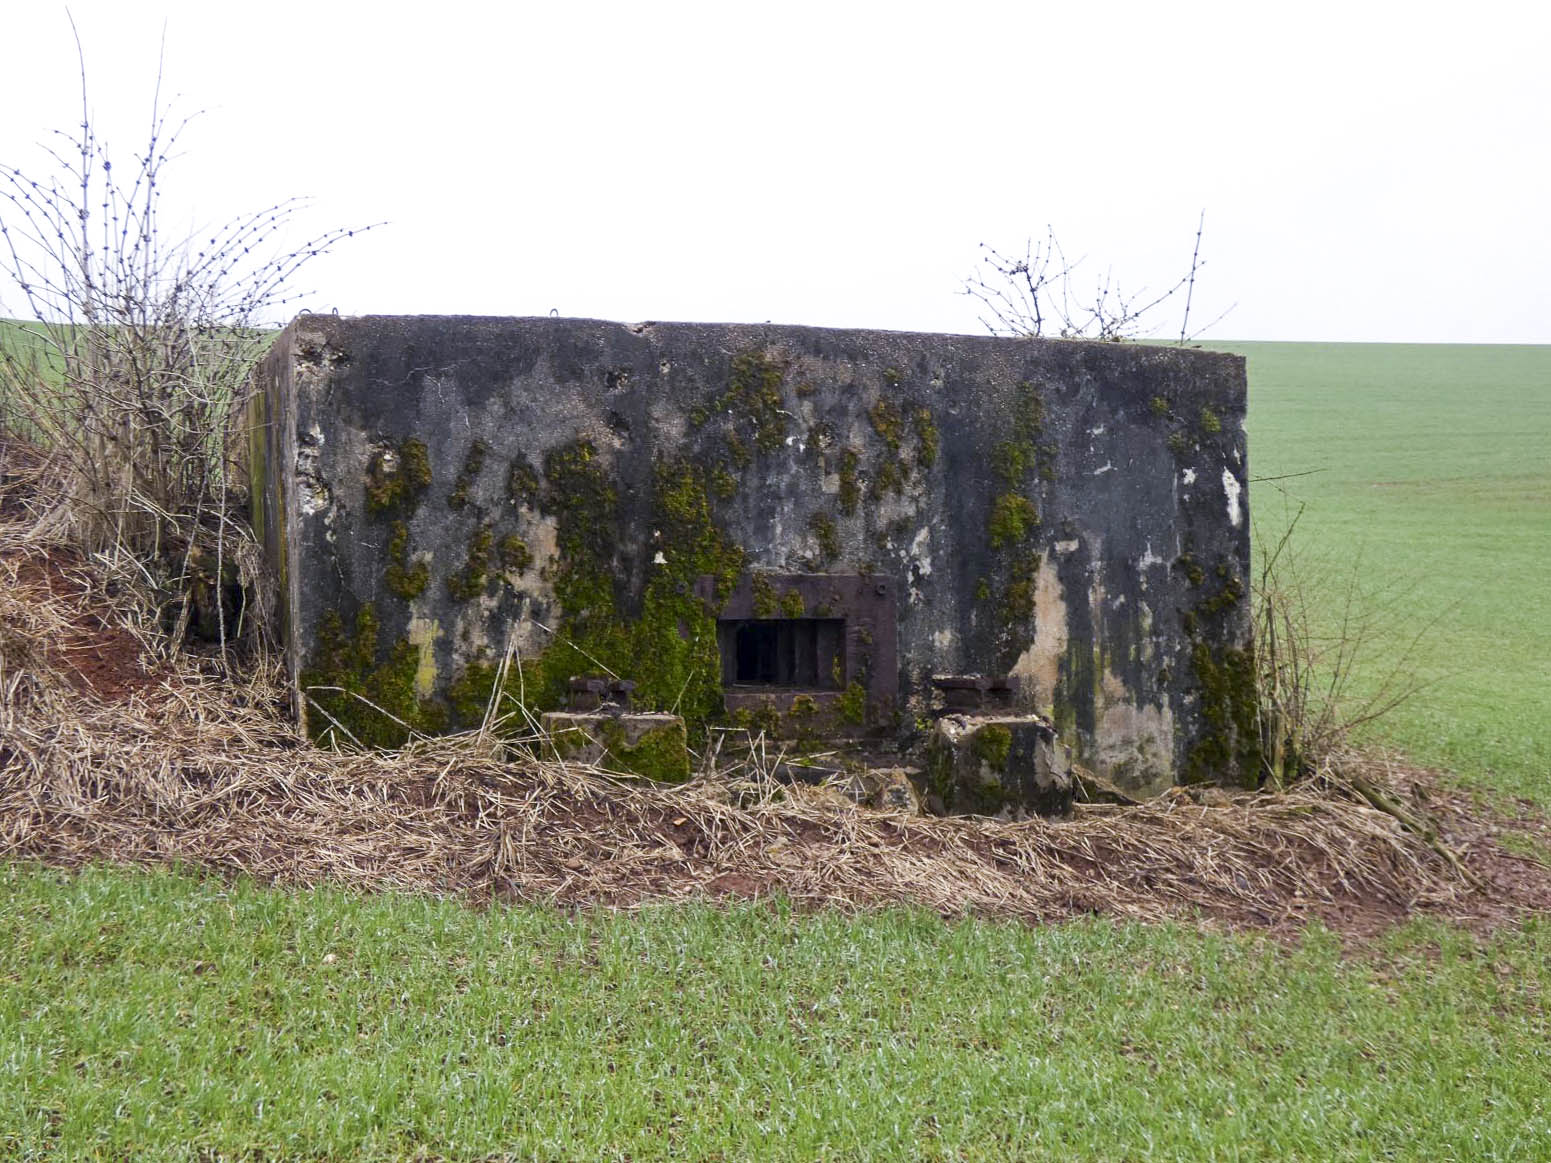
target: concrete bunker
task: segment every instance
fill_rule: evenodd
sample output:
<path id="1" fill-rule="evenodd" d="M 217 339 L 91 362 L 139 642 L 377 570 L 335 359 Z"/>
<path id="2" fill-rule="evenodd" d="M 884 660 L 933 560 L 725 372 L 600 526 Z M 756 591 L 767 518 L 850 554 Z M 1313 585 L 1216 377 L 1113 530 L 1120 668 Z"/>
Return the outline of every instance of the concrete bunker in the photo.
<path id="1" fill-rule="evenodd" d="M 709 727 L 743 725 L 879 766 L 921 763 L 947 715 L 968 757 L 936 769 L 976 771 L 975 811 L 1029 783 L 995 763 L 1079 764 L 1135 795 L 1185 780 L 1253 781 L 1258 773 L 1245 586 L 1249 556 L 1244 362 L 1237 356 L 1163 347 L 769 326 L 616 323 L 566 319 L 301 316 L 283 332 L 259 372 L 252 461 L 255 519 L 274 573 L 297 710 L 311 734 L 392 746 L 410 731 L 447 731 L 478 723 L 505 673 L 536 713 L 678 715 L 693 747 Z M 631 682 L 630 706 L 574 707 L 572 678 Z M 649 723 L 638 738 L 614 730 L 620 752 L 661 742 Z M 1020 734 L 1019 717 L 1046 724 Z"/>

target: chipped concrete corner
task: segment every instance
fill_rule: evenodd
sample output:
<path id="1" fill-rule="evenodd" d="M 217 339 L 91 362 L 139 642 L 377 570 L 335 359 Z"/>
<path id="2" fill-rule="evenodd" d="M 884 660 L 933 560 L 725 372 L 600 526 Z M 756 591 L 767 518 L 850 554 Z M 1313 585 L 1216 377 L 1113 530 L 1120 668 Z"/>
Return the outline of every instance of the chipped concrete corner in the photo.
<path id="1" fill-rule="evenodd" d="M 502 660 L 516 660 L 534 711 L 559 710 L 560 643 L 638 682 L 640 710 L 685 712 L 692 730 L 729 717 L 783 725 L 787 734 L 853 735 L 906 752 L 923 748 L 934 713 L 934 674 L 1011 675 L 1012 710 L 1047 716 L 1076 760 L 1132 794 L 1150 794 L 1188 778 L 1250 783 L 1259 773 L 1244 702 L 1250 627 L 1244 361 L 1238 356 L 1163 347 L 771 326 L 618 323 L 568 319 L 301 316 L 285 330 L 260 370 L 253 445 L 255 520 L 276 573 L 291 676 L 299 691 L 309 675 L 348 674 L 427 728 L 459 726 L 461 698 L 476 706 Z"/>

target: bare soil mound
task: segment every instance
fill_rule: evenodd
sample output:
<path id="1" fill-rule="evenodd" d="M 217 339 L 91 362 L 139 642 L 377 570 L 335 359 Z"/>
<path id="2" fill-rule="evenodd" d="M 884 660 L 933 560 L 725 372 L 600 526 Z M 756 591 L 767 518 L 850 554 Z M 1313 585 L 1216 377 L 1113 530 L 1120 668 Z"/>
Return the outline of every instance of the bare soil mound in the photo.
<path id="1" fill-rule="evenodd" d="M 626 907 L 652 901 L 779 894 L 803 906 L 867 907 L 911 903 L 935 910 L 1046 921 L 1093 913 L 1148 920 L 1197 918 L 1234 928 L 1294 929 L 1315 918 L 1356 937 L 1421 912 L 1484 927 L 1551 909 L 1551 870 L 1525 853 L 1548 842 L 1545 820 L 1528 810 L 1515 820 L 1483 815 L 1431 774 L 1367 758 L 1363 777 L 1438 827 L 1435 840 L 1418 834 L 1352 792 L 1338 774 L 1280 796 L 1180 789 L 1139 807 L 1082 805 L 1067 822 L 924 818 L 858 808 L 831 796 L 779 787 L 752 769 L 705 775 L 681 787 L 659 786 L 505 749 L 479 734 L 422 741 L 399 753 L 342 754 L 301 742 L 277 709 L 283 703 L 273 672 L 261 664 L 241 686 L 214 679 L 195 657 L 152 665 L 158 645 L 131 596 L 110 582 L 111 567 L 45 543 L 14 522 L 0 526 L 0 858 L 70 865 L 88 861 L 170 862 L 295 885 L 321 882 L 462 896 Z"/>

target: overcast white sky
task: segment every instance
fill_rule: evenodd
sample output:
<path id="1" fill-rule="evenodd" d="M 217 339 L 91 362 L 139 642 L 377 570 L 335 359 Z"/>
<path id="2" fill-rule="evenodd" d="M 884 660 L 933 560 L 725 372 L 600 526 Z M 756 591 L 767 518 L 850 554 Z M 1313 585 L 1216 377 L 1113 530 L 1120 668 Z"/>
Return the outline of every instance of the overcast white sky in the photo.
<path id="1" fill-rule="evenodd" d="M 165 20 L 166 90 L 203 115 L 166 183 L 182 221 L 214 221 L 295 194 L 313 197 L 304 226 L 390 222 L 310 269 L 311 308 L 358 313 L 560 314 L 625 319 L 761 321 L 978 332 L 975 305 L 958 293 L 983 241 L 1014 251 L 1049 223 L 1094 277 L 1110 267 L 1125 286 L 1165 286 L 1187 269 L 1198 212 L 1207 212 L 1194 322 L 1238 305 L 1205 339 L 1551 342 L 1551 11 L 1543 3 L 974 3 L 577 3 L 217 3 L 76 0 L 97 125 L 127 155 L 141 140 Z M 76 64 L 64 7 L 39 0 L 6 6 L 0 160 L 45 169 L 35 143 L 79 120 Z"/>

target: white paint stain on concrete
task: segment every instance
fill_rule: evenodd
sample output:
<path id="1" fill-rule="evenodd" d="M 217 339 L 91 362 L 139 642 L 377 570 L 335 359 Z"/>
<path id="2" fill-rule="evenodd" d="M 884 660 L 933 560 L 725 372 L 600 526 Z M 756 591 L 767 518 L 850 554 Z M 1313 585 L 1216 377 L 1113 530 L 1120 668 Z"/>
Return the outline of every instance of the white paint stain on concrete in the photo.
<path id="1" fill-rule="evenodd" d="M 932 563 L 930 555 L 930 526 L 923 526 L 917 533 L 911 542 L 910 553 L 917 573 L 922 577 L 930 576 L 932 571 Z"/>
<path id="2" fill-rule="evenodd" d="M 1053 565 L 1047 560 L 1042 562 L 1035 579 L 1034 610 L 1035 633 L 1033 642 L 1018 658 L 1011 671 L 1026 690 L 1032 689 L 1037 706 L 1047 707 L 1052 703 L 1059 674 L 1060 663 L 1069 642 L 1068 613 L 1059 577 Z"/>
<path id="3" fill-rule="evenodd" d="M 1242 488 L 1231 470 L 1225 467 L 1222 474 L 1223 486 L 1227 501 L 1227 513 L 1231 526 L 1237 528 L 1242 522 L 1242 511 L 1240 501 Z"/>
<path id="4" fill-rule="evenodd" d="M 1194 469 L 1190 468 L 1185 468 L 1182 473 L 1182 483 L 1188 486 L 1195 482 L 1197 475 Z"/>

